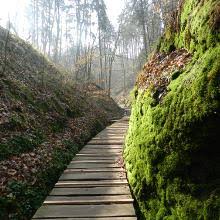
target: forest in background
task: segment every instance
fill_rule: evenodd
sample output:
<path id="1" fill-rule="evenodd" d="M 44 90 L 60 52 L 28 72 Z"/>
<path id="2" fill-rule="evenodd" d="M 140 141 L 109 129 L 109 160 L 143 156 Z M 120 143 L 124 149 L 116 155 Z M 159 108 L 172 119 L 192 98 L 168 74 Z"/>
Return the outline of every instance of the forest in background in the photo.
<path id="1" fill-rule="evenodd" d="M 27 22 L 25 24 L 26 33 L 19 33 L 19 28 L 16 24 L 17 16 L 9 18 L 6 26 L 9 31 L 17 36 L 22 35 L 25 39 L 57 65 L 69 71 L 71 78 L 79 82 L 92 82 L 98 85 L 108 93 L 114 97 L 119 96 L 118 101 L 124 100 L 134 85 L 136 73 L 141 69 L 149 53 L 153 50 L 153 46 L 163 32 L 164 27 L 171 17 L 170 14 L 177 5 L 177 0 L 157 0 L 153 1 L 145 0 L 129 0 L 125 1 L 125 6 L 118 18 L 118 28 L 113 25 L 110 17 L 107 12 L 106 4 L 104 0 L 30 0 L 26 6 L 25 4 L 26 12 L 25 18 Z"/>

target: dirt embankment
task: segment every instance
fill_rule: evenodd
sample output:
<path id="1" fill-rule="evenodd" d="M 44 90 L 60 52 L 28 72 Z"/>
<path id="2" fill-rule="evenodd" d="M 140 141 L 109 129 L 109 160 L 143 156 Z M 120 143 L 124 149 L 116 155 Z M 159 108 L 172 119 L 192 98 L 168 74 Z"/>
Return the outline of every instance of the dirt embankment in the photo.
<path id="1" fill-rule="evenodd" d="M 101 90 L 93 84 L 80 85 L 74 82 L 70 74 L 58 68 L 39 53 L 28 44 L 16 37 L 8 34 L 6 30 L 0 28 L 0 69 L 1 73 L 0 84 L 0 219 L 29 219 L 32 214 L 41 203 L 45 196 L 59 176 L 62 171 L 80 147 L 94 135 L 108 124 L 110 119 L 114 117 L 121 117 L 122 111 L 111 98 L 110 98 Z"/>

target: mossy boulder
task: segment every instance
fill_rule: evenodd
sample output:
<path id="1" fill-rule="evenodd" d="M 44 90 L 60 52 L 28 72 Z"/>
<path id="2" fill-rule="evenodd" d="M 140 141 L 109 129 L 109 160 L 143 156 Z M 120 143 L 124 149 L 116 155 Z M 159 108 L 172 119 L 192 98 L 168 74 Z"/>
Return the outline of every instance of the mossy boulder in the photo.
<path id="1" fill-rule="evenodd" d="M 151 95 L 155 88 L 153 84 L 144 89 L 137 84 L 132 94 L 133 101 L 128 133 L 124 153 L 125 162 L 128 173 L 128 178 L 138 206 L 141 219 L 188 219 L 203 219 L 218 220 L 220 216 L 220 137 L 220 53 L 219 0 L 185 0 L 176 14 L 175 23 L 168 27 L 158 46 L 158 52 L 168 52 L 183 48 L 192 54 L 191 61 L 185 65 L 180 74 L 176 74 L 177 70 L 169 74 L 172 76 L 166 89 L 166 93 L 160 101 L 155 103 L 155 97 Z M 168 29 L 174 25 L 176 25 L 173 33 Z"/>

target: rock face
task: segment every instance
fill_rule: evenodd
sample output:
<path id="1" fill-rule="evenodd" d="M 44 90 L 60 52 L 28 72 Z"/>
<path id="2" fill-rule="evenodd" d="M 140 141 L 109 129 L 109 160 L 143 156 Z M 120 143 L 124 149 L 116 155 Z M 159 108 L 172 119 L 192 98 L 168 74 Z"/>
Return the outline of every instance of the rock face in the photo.
<path id="1" fill-rule="evenodd" d="M 164 35 L 161 39 L 156 51 L 139 76 L 133 95 L 133 100 L 129 131 L 126 140 L 124 156 L 128 173 L 128 178 L 139 208 L 140 218 L 146 219 L 219 219 L 220 215 L 220 159 L 220 66 L 220 0 L 185 0 L 180 6 L 178 12 L 174 14 L 169 26 L 167 27 Z M 176 54 L 172 63 L 172 53 Z M 181 65 L 176 64 L 180 61 Z"/>

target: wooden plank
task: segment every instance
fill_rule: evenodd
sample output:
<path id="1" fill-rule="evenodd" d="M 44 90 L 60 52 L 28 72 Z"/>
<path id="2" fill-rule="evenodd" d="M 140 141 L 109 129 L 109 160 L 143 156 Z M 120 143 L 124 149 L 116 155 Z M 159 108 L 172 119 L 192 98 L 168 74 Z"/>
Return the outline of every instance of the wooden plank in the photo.
<path id="1" fill-rule="evenodd" d="M 127 131 L 127 127 L 125 130 L 125 128 L 121 129 L 117 128 L 107 128 L 103 130 L 98 134 L 107 132 L 111 133 L 112 132 L 122 135 L 125 135 Z"/>
<path id="2" fill-rule="evenodd" d="M 96 141 L 101 142 L 99 141 L 108 142 L 114 142 L 112 143 L 116 142 L 120 142 L 124 143 L 124 138 L 108 138 L 110 137 L 105 138 L 101 137 L 102 138 L 94 138 L 90 141 Z"/>
<path id="3" fill-rule="evenodd" d="M 125 116 L 121 119 L 119 120 L 121 121 L 129 121 L 130 117 L 129 116 Z M 128 111 L 130 111 L 129 109 Z"/>
<path id="4" fill-rule="evenodd" d="M 90 145 L 112 145 L 110 144 L 114 145 L 121 144 L 122 146 L 124 142 L 123 141 L 115 140 L 91 140 L 91 141 L 87 143 Z"/>
<path id="5" fill-rule="evenodd" d="M 80 219 L 77 217 L 78 218 L 71 217 L 73 218 L 32 218 L 34 219 L 43 220 L 137 220 L 137 218 L 135 217 L 107 217 L 103 218 L 101 217 L 102 218 L 98 217 L 97 218 L 95 217 L 91 218 L 93 219 L 89 218 L 80 218 Z"/>
<path id="6" fill-rule="evenodd" d="M 113 145 L 123 145 L 124 143 L 124 138 L 122 139 L 112 139 L 108 138 L 106 139 L 103 138 L 99 139 L 95 139 L 89 140 L 91 141 L 87 143 L 90 144 L 90 142 L 107 142 L 107 144 L 102 144 L 104 145 L 108 145 L 110 143 Z"/>
<path id="7" fill-rule="evenodd" d="M 126 133 L 128 129 L 128 127 L 120 127 L 122 128 L 118 127 L 114 128 L 115 127 L 107 127 L 107 128 L 98 133 L 99 134 L 106 132 L 108 132 L 113 131 L 118 133 L 118 135 L 120 135 L 124 136 Z"/>
<path id="8" fill-rule="evenodd" d="M 116 172 L 112 173 L 106 172 L 95 172 L 91 173 L 63 173 L 60 178 L 60 180 L 101 180 L 118 179 L 126 179 L 126 176 L 124 172 Z"/>
<path id="9" fill-rule="evenodd" d="M 120 133 L 111 133 L 113 134 L 109 133 L 109 135 L 107 131 L 104 131 L 100 133 L 95 136 L 96 137 L 102 137 L 100 136 L 109 137 L 119 137 L 124 138 L 125 136 L 125 134 L 124 133 L 118 134 Z"/>
<path id="10" fill-rule="evenodd" d="M 128 123 L 124 121 L 119 121 L 115 123 L 113 123 L 109 126 L 116 125 L 128 125 Z"/>
<path id="11" fill-rule="evenodd" d="M 95 137 L 91 140 L 103 140 L 107 141 L 105 140 L 116 141 L 120 141 L 118 140 L 123 141 L 124 141 L 124 137 L 117 137 L 119 136 L 111 137 L 103 135 L 102 136 L 96 137 Z"/>
<path id="12" fill-rule="evenodd" d="M 107 147 L 101 147 L 103 146 L 101 145 L 91 145 L 84 147 L 80 153 L 83 151 L 87 151 L 86 150 L 90 151 L 103 152 L 101 151 L 105 152 L 107 151 L 118 152 L 116 151 L 120 152 L 123 152 L 123 146 L 119 147 L 111 147 L 111 145 L 104 145 Z M 106 146 L 110 146 L 108 147 Z"/>
<path id="13" fill-rule="evenodd" d="M 117 123 L 119 120 L 114 119 L 110 121 L 113 123 Z"/>
<path id="14" fill-rule="evenodd" d="M 117 155 L 113 157 L 100 157 L 97 155 L 95 156 L 86 156 L 88 157 L 84 156 L 77 156 L 73 158 L 73 161 L 86 161 L 93 160 L 100 161 L 113 162 L 122 156 Z"/>
<path id="15" fill-rule="evenodd" d="M 127 125 L 114 125 L 106 127 L 108 128 L 112 128 L 115 129 L 113 128 L 122 129 L 128 129 L 129 126 Z"/>
<path id="16" fill-rule="evenodd" d="M 96 139 L 109 139 L 124 140 L 125 138 L 125 136 L 119 136 L 115 134 L 114 135 L 110 134 L 100 134 L 102 135 L 98 135 L 92 139 L 98 140 Z"/>
<path id="17" fill-rule="evenodd" d="M 106 128 L 108 129 L 106 130 L 111 129 L 115 130 L 116 128 L 117 131 L 120 130 L 124 131 L 126 133 L 129 127 L 127 126 L 111 126 Z M 104 129 L 104 131 L 105 131 L 105 130 Z"/>
<path id="18" fill-rule="evenodd" d="M 47 218 L 60 217 L 64 218 L 73 217 L 77 218 L 85 217 L 89 218 L 98 217 L 134 217 L 135 215 L 134 209 L 132 204 L 113 204 L 109 205 L 51 205 L 46 205 L 41 207 L 35 215 L 34 218 Z"/>
<path id="19" fill-rule="evenodd" d="M 120 153 L 122 156 L 122 153 L 123 149 L 105 149 L 99 148 L 101 149 L 93 148 L 89 148 L 87 147 L 83 149 L 79 152 L 81 153 L 85 153 L 83 154 L 90 153 L 95 154 L 110 153 Z"/>
<path id="20" fill-rule="evenodd" d="M 132 204 L 133 202 L 133 200 L 131 199 L 125 199 L 120 201 L 117 199 L 115 200 L 104 200 L 100 201 L 96 200 L 89 200 L 91 201 L 83 200 L 79 201 L 75 200 L 69 201 L 64 200 L 50 201 L 44 201 L 43 205 L 100 205 L 107 204 L 105 205 L 110 204 Z"/>
<path id="21" fill-rule="evenodd" d="M 117 127 L 121 128 L 126 129 L 128 128 L 128 124 L 113 124 L 108 126 L 103 130 L 105 130 L 109 128 L 116 127 L 117 129 Z"/>
<path id="22" fill-rule="evenodd" d="M 124 140 L 125 138 L 125 136 L 111 135 L 102 134 L 102 135 L 97 136 L 93 138 L 93 140 L 106 139 L 112 139 L 110 140 L 114 139 L 119 140 Z"/>
<path id="23" fill-rule="evenodd" d="M 108 127 L 104 130 L 102 131 L 116 130 L 117 131 L 121 130 L 119 131 L 124 131 L 125 134 L 128 129 L 128 127 L 114 126 L 115 127 L 111 126 L 109 127 Z"/>
<path id="24" fill-rule="evenodd" d="M 109 131 L 105 130 L 103 131 L 96 136 L 98 136 L 102 135 L 106 136 L 110 136 L 113 135 L 111 136 L 121 135 L 122 137 L 122 134 L 125 138 L 125 132 L 116 131 L 112 130 L 114 131 Z"/>
<path id="25" fill-rule="evenodd" d="M 118 132 L 118 134 L 120 134 L 124 135 L 127 131 L 128 128 L 115 128 L 107 127 L 107 128 L 101 131 L 100 133 L 113 131 L 114 132 Z"/>
<path id="26" fill-rule="evenodd" d="M 66 204 L 67 205 L 78 205 L 83 204 L 81 205 L 96 204 L 113 204 L 111 203 L 118 204 L 133 203 L 134 200 L 132 199 L 131 195 L 112 195 L 114 196 L 109 195 L 107 196 L 65 196 L 48 196 L 44 202 L 43 204 L 46 205 L 58 205 L 58 204 L 62 205 Z"/>
<path id="27" fill-rule="evenodd" d="M 124 151 L 123 147 L 117 147 L 119 148 L 114 147 L 116 148 L 111 148 L 111 146 L 110 144 L 108 149 L 107 147 L 102 148 L 101 145 L 96 145 L 98 146 L 92 145 L 89 146 L 84 148 L 79 152 L 82 153 L 86 151 L 97 152 L 97 153 L 102 152 L 116 152 L 121 153 L 122 156 L 123 149 Z"/>
<path id="28" fill-rule="evenodd" d="M 123 124 L 128 125 L 128 122 L 123 120 L 120 120 L 120 121 L 113 123 L 112 122 L 112 126 L 114 124 Z"/>
<path id="29" fill-rule="evenodd" d="M 124 127 L 128 127 L 128 123 L 114 123 L 110 125 L 105 128 L 105 129 L 110 127 L 117 126 Z"/>
<path id="30" fill-rule="evenodd" d="M 114 125 L 128 125 L 128 122 L 126 121 L 119 121 L 114 123 L 113 123 L 109 126 Z"/>
<path id="31" fill-rule="evenodd" d="M 50 196 L 74 196 L 78 195 L 84 196 L 82 195 L 87 195 L 91 196 L 92 195 L 96 196 L 101 195 L 130 195 L 130 190 L 128 186 L 110 186 L 92 187 L 93 186 L 86 188 L 55 188 L 51 191 Z"/>
<path id="32" fill-rule="evenodd" d="M 90 169 L 92 168 L 88 169 L 73 169 L 69 168 L 65 170 L 64 173 L 78 173 L 76 172 L 83 173 L 88 173 L 92 172 L 90 173 L 99 172 L 124 172 L 126 171 L 122 168 L 96 168 Z"/>
<path id="33" fill-rule="evenodd" d="M 124 134 L 126 133 L 122 132 L 124 133 L 116 132 L 117 131 L 113 132 L 108 131 L 110 132 L 106 131 L 104 131 L 98 135 L 97 136 L 97 137 L 104 136 L 108 136 L 115 137 L 113 136 L 123 135 L 124 139 L 126 136 Z"/>
<path id="34" fill-rule="evenodd" d="M 123 126 L 128 127 L 129 126 L 127 122 L 123 123 L 113 123 L 113 124 L 108 126 L 108 127 L 119 126 Z"/>
<path id="35" fill-rule="evenodd" d="M 75 169 L 73 168 L 82 169 L 90 169 L 99 168 L 97 169 L 104 168 L 102 169 L 109 168 L 121 168 L 121 165 L 120 165 L 116 163 L 72 163 L 70 164 L 69 164 L 67 168 L 70 169 Z"/>
<path id="36" fill-rule="evenodd" d="M 123 145 L 122 144 L 118 145 L 93 145 L 95 144 L 91 145 L 87 144 L 89 145 L 87 145 L 82 149 L 86 149 L 90 148 L 91 150 L 91 148 L 98 149 L 102 148 L 103 149 L 123 149 Z"/>
<path id="37" fill-rule="evenodd" d="M 122 130 L 122 131 L 114 130 L 113 128 L 111 129 L 107 129 L 103 130 L 96 135 L 98 135 L 104 133 L 109 133 L 107 132 L 111 133 L 112 130 L 115 134 L 123 136 L 126 134 L 126 131 L 124 131 L 125 129 Z"/>
<path id="38" fill-rule="evenodd" d="M 103 130 L 99 133 L 97 135 L 105 134 L 109 135 L 107 134 L 112 134 L 120 136 L 125 136 L 127 132 L 128 129 L 120 128 L 122 129 L 116 128 L 105 128 L 107 129 Z"/>
<path id="39" fill-rule="evenodd" d="M 76 156 L 74 157 L 72 161 L 82 160 L 80 161 L 89 160 L 95 160 L 100 161 L 98 160 L 110 161 L 114 161 L 119 159 L 120 157 L 121 159 L 121 155 L 114 155 L 113 157 L 113 155 L 109 157 L 110 156 L 105 155 L 107 156 L 103 156 L 96 154 L 91 154 L 87 156 L 84 154 L 80 154 L 82 155 Z"/>
<path id="40" fill-rule="evenodd" d="M 93 164 L 91 163 L 102 164 L 116 164 L 116 160 L 97 160 L 91 159 L 89 160 L 75 160 L 71 161 L 71 164 L 83 163 L 86 164 L 84 163 L 91 164 L 89 163 Z"/>
<path id="41" fill-rule="evenodd" d="M 85 149 L 81 151 L 80 150 L 80 154 L 96 155 L 98 156 L 101 155 L 117 155 L 122 156 L 122 154 L 123 150 L 121 149 Z"/>
<path id="42" fill-rule="evenodd" d="M 88 153 L 79 153 L 75 155 L 80 158 L 83 157 L 93 157 L 91 158 L 95 157 L 100 158 L 100 157 L 104 159 L 108 159 L 113 158 L 121 157 L 122 153 L 106 153 L 108 152 L 103 153 L 92 152 Z"/>
<path id="43" fill-rule="evenodd" d="M 95 205 L 112 204 L 129 204 L 133 203 L 133 199 L 124 199 L 120 200 L 116 199 L 111 200 L 107 199 L 108 200 L 100 200 L 102 201 L 96 200 L 89 200 L 91 201 L 85 200 L 79 200 L 81 201 L 75 200 L 70 201 L 66 200 L 60 200 L 48 201 L 44 201 L 43 205 Z"/>
<path id="44" fill-rule="evenodd" d="M 128 129 L 129 127 L 130 126 L 126 123 L 121 123 L 123 124 L 113 124 L 107 127 L 108 128 L 119 128 Z"/>
<path id="45" fill-rule="evenodd" d="M 109 201 L 116 200 L 120 201 L 125 200 L 132 199 L 133 202 L 133 199 L 131 195 L 99 195 L 81 196 L 52 196 L 50 195 L 46 197 L 45 201 L 83 201 L 81 200 L 87 201 L 85 200 L 89 201 L 94 200 L 98 201 L 107 200 Z"/>
<path id="46" fill-rule="evenodd" d="M 93 181 L 60 181 L 57 183 L 56 183 L 55 187 L 62 188 L 84 188 L 93 187 L 110 186 L 124 186 L 128 185 L 128 184 L 127 180 L 123 179 L 121 180 L 111 180 Z"/>

